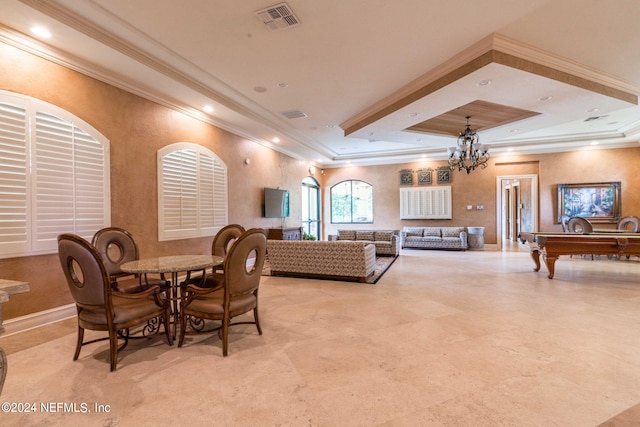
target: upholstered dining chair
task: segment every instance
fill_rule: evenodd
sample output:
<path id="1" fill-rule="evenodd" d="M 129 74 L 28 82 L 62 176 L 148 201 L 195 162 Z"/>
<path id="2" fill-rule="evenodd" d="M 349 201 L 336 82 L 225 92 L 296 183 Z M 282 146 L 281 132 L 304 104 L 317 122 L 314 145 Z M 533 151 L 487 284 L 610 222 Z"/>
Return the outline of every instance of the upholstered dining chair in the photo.
<path id="1" fill-rule="evenodd" d="M 190 283 L 186 288 L 186 292 L 181 303 L 181 327 L 178 347 L 183 346 L 187 323 L 187 316 L 205 320 L 222 320 L 222 325 L 216 329 L 222 340 L 223 357 L 228 355 L 228 337 L 229 327 L 236 324 L 255 324 L 260 336 L 262 332 L 258 314 L 258 293 L 261 276 L 266 254 L 266 245 L 267 241 L 265 230 L 255 228 L 247 231 L 238 237 L 229 249 L 224 264 L 224 274 L 223 287 L 218 289 L 203 288 Z M 231 323 L 231 319 L 235 317 L 253 310 L 254 321 Z"/>
<path id="2" fill-rule="evenodd" d="M 636 216 L 627 216 L 620 219 L 617 224 L 617 230 L 624 230 L 630 232 L 636 233 L 640 232 L 640 219 Z"/>
<path id="3" fill-rule="evenodd" d="M 125 293 L 134 293 L 139 292 L 154 286 L 159 286 L 163 292 L 169 289 L 170 283 L 162 277 L 160 278 L 152 278 L 145 275 L 136 275 L 129 273 L 123 272 L 120 267 L 124 262 L 139 260 L 139 253 L 137 244 L 131 233 L 124 229 L 116 227 L 106 227 L 96 232 L 93 237 L 91 242 L 101 256 L 111 280 L 111 283 L 115 290 Z"/>
<path id="4" fill-rule="evenodd" d="M 245 228 L 238 224 L 229 224 L 219 230 L 212 241 L 211 254 L 215 256 L 219 256 L 225 258 L 230 247 L 241 234 L 245 232 Z M 224 278 L 223 271 L 223 265 L 212 268 L 212 273 L 207 274 L 204 270 L 201 276 L 190 278 L 184 281 L 181 285 L 195 284 L 201 287 L 212 288 L 218 288 L 222 286 Z"/>
<path id="5" fill-rule="evenodd" d="M 593 227 L 590 221 L 582 217 L 576 217 L 572 217 L 567 221 L 567 225 L 569 233 L 584 234 L 589 234 L 593 232 Z"/>
<path id="6" fill-rule="evenodd" d="M 118 352 L 127 346 L 129 335 L 129 329 L 136 326 L 148 324 L 149 319 L 163 319 L 166 336 L 169 344 L 173 344 L 169 326 L 169 304 L 159 296 L 160 289 L 156 285 L 133 295 L 113 291 L 109 275 L 100 255 L 90 243 L 75 234 L 63 234 L 58 237 L 58 249 L 59 259 L 72 296 L 76 302 L 78 325 L 78 334 L 76 348 L 73 360 L 77 360 L 83 345 L 107 338 L 101 338 L 84 342 L 84 329 L 108 332 L 110 352 L 110 371 L 116 371 Z M 118 348 L 118 337 L 124 338 L 124 343 Z"/>

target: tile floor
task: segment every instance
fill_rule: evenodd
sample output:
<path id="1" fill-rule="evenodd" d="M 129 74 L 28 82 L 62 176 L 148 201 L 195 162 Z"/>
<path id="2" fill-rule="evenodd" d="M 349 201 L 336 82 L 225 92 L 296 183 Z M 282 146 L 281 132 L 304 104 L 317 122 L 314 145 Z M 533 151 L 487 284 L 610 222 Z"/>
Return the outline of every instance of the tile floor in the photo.
<path id="1" fill-rule="evenodd" d="M 133 342 L 120 354 L 117 372 L 109 373 L 107 342 L 84 346 L 78 361 L 72 362 L 76 328 L 73 320 L 2 338 L 0 344 L 8 354 L 8 376 L 0 402 L 56 402 L 86 404 L 91 413 L 62 411 L 54 413 L 0 413 L 2 426 L 71 425 L 132 426 L 148 425 L 235 426 L 640 426 L 640 261 L 561 257 L 556 264 L 555 279 L 549 280 L 544 271 L 535 273 L 527 249 L 514 247 L 503 252 L 483 251 L 458 252 L 406 250 L 376 285 L 304 279 L 264 277 L 261 288 L 260 311 L 264 334 L 259 337 L 252 325 L 232 328 L 228 358 L 222 358 L 219 339 L 214 335 L 189 336 L 184 348 L 168 347 L 161 336 Z"/>

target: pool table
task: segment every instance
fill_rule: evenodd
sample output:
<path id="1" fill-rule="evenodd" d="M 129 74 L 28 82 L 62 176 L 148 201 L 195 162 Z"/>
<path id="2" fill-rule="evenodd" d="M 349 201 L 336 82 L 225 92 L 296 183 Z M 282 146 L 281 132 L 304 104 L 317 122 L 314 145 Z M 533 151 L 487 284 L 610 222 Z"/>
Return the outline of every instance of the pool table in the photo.
<path id="1" fill-rule="evenodd" d="M 549 273 L 549 279 L 554 278 L 554 265 L 560 255 L 580 255 L 584 254 L 601 255 L 640 256 L 640 233 L 620 233 L 620 232 L 585 234 L 542 232 L 521 232 L 519 238 L 524 243 L 528 243 L 531 255 L 535 264 L 535 271 L 540 271 L 540 257 L 541 253 Z"/>

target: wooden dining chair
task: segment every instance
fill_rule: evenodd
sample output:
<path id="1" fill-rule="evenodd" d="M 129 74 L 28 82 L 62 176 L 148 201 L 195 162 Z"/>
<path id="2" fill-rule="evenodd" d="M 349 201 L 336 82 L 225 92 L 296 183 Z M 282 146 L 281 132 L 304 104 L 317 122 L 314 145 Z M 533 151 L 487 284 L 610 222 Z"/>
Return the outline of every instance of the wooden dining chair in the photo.
<path id="1" fill-rule="evenodd" d="M 211 254 L 215 256 L 219 256 L 225 258 L 229 249 L 238 237 L 245 232 L 245 228 L 238 224 L 229 224 L 219 230 L 212 241 Z M 211 273 L 203 271 L 201 276 L 194 277 L 190 277 L 181 284 L 183 287 L 189 284 L 195 284 L 201 287 L 210 288 L 219 288 L 223 285 L 224 275 L 224 270 L 223 265 L 213 268 Z"/>
<path id="2" fill-rule="evenodd" d="M 137 244 L 131 233 L 124 229 L 116 227 L 106 227 L 96 232 L 92 239 L 92 244 L 101 256 L 110 277 L 114 290 L 125 293 L 133 293 L 140 292 L 154 286 L 159 286 L 162 291 L 167 291 L 171 284 L 163 277 L 157 278 L 147 277 L 147 275 L 136 275 L 122 271 L 120 267 L 124 262 L 139 260 L 139 253 Z"/>
<path id="3" fill-rule="evenodd" d="M 640 232 L 640 219 L 636 216 L 627 216 L 620 219 L 617 224 L 617 230 L 623 230 L 629 232 L 636 233 Z"/>
<path id="4" fill-rule="evenodd" d="M 224 278 L 222 288 L 217 289 L 205 288 L 192 284 L 187 285 L 185 294 L 181 304 L 181 324 L 179 342 L 178 347 L 183 346 L 186 330 L 188 317 L 205 320 L 221 320 L 222 324 L 217 330 L 222 340 L 223 357 L 228 355 L 228 337 L 229 327 L 236 324 L 255 324 L 259 334 L 262 334 L 258 313 L 258 291 L 266 254 L 266 230 L 254 228 L 245 232 L 233 243 L 228 252 L 224 264 Z M 235 317 L 251 311 L 255 321 L 231 323 L 231 319 Z"/>
<path id="5" fill-rule="evenodd" d="M 169 304 L 160 298 L 160 287 L 152 286 L 141 292 L 130 294 L 116 292 L 112 289 L 110 277 L 100 255 L 90 243 L 75 234 L 63 234 L 58 237 L 58 250 L 59 260 L 77 309 L 78 333 L 74 361 L 78 359 L 82 346 L 109 338 L 110 358 L 110 371 L 116 371 L 118 352 L 127 346 L 130 328 L 141 325 L 148 325 L 151 319 L 162 319 L 169 344 L 173 344 L 169 326 Z M 108 337 L 84 342 L 84 330 L 107 331 Z M 118 337 L 124 339 L 124 343 L 118 348 Z"/>
<path id="6" fill-rule="evenodd" d="M 569 233 L 582 234 L 591 234 L 593 231 L 593 227 L 590 221 L 585 218 L 576 216 L 577 217 L 571 217 L 567 222 L 567 226 L 569 230 Z"/>

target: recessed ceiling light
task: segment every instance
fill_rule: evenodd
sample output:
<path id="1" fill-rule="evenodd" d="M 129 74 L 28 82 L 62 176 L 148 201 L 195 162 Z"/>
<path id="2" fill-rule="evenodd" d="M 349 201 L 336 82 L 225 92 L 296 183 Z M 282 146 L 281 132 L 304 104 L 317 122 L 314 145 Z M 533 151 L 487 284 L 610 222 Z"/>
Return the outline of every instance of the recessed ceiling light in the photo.
<path id="1" fill-rule="evenodd" d="M 205 112 L 210 113 L 214 111 L 214 108 L 210 105 L 205 105 L 203 108 L 203 109 Z"/>
<path id="2" fill-rule="evenodd" d="M 333 124 L 328 124 L 327 127 L 329 128 L 333 128 L 336 126 Z"/>
<path id="3" fill-rule="evenodd" d="M 279 139 L 281 138 L 276 137 L 272 138 L 272 142 L 277 143 L 278 143 L 282 140 Z"/>
<path id="4" fill-rule="evenodd" d="M 418 113 L 414 112 L 412 112 L 411 114 L 410 112 L 410 117 L 414 117 L 418 116 Z"/>
<path id="5" fill-rule="evenodd" d="M 483 80 L 479 82 L 478 81 L 478 86 L 486 86 L 491 84 L 493 82 L 490 80 Z"/>
<path id="6" fill-rule="evenodd" d="M 49 30 L 44 27 L 40 26 L 35 26 L 31 28 L 31 31 L 34 35 L 45 38 L 49 38 L 53 36 L 52 35 Z"/>
<path id="7" fill-rule="evenodd" d="M 285 88 L 288 87 L 288 83 L 284 82 L 281 82 L 276 85 L 281 88 Z"/>
<path id="8" fill-rule="evenodd" d="M 264 87 L 260 86 L 257 86 L 253 88 L 253 90 L 259 93 L 263 93 L 267 91 L 268 90 Z"/>
<path id="9" fill-rule="evenodd" d="M 586 111 L 590 113 L 599 111 L 599 108 L 595 107 L 591 108 Z"/>
<path id="10" fill-rule="evenodd" d="M 421 138 L 416 139 L 417 142 L 421 142 L 424 140 Z"/>
<path id="11" fill-rule="evenodd" d="M 372 136 L 375 134 L 373 132 L 369 132 L 368 131 L 367 136 Z"/>
<path id="12" fill-rule="evenodd" d="M 519 129 L 513 128 L 515 129 L 511 129 L 510 131 L 511 133 L 515 133 L 519 132 Z"/>
<path id="13" fill-rule="evenodd" d="M 537 99 L 540 101 L 547 101 L 552 99 L 554 97 L 550 96 L 545 96 Z"/>

